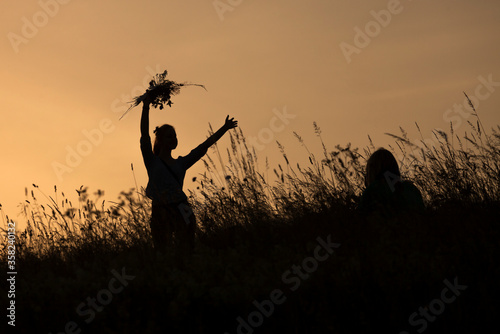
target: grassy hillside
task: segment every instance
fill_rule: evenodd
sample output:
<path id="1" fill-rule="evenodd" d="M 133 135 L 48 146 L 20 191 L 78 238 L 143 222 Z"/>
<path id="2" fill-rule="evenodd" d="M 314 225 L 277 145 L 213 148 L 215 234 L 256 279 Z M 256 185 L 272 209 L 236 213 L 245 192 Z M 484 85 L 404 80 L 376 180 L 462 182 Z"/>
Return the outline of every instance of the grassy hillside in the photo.
<path id="1" fill-rule="evenodd" d="M 103 200 L 99 191 L 92 195 L 84 188 L 79 189 L 79 203 L 72 203 L 59 191 L 47 195 L 35 185 L 27 194 L 24 212 L 28 227 L 16 234 L 16 328 L 18 332 L 86 333 L 365 333 L 380 330 L 397 333 L 498 333 L 495 317 L 499 312 L 500 251 L 498 244 L 500 237 L 500 127 L 486 135 L 478 123 L 470 134 L 461 139 L 452 133 L 435 133 L 441 144 L 433 147 L 411 143 L 404 132 L 396 136 L 393 151 L 400 161 L 403 177 L 412 180 L 422 192 L 428 209 L 422 214 L 362 215 L 355 209 L 364 188 L 364 168 L 367 157 L 376 148 L 371 145 L 362 151 L 348 146 L 329 150 L 324 143 L 321 159 L 310 153 L 306 167 L 290 162 L 283 147 L 278 143 L 284 162 L 271 170 L 275 175 L 259 171 L 255 152 L 248 148 L 242 132 L 233 132 L 230 149 L 222 153 L 217 150 L 205 159 L 206 173 L 193 180 L 199 187 L 189 195 L 199 223 L 196 248 L 191 256 L 157 253 L 152 247 L 148 222 L 151 205 L 141 190 L 124 192 L 116 203 Z M 3 270 L 7 272 L 8 243 L 4 238 L 1 255 Z M 7 305 L 7 293 L 1 293 L 2 305 Z M 321 130 L 315 125 L 315 132 L 321 139 Z M 298 143 L 305 145 L 297 133 Z"/>

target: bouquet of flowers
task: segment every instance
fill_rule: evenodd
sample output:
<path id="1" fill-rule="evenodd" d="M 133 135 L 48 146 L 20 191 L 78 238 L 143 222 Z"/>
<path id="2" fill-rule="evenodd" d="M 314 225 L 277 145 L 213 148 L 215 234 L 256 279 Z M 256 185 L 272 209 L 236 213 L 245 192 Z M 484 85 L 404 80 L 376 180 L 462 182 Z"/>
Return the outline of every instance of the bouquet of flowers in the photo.
<path id="1" fill-rule="evenodd" d="M 207 89 L 202 85 L 198 84 L 186 83 L 177 83 L 173 81 L 166 79 L 167 73 L 167 70 L 160 74 L 156 74 L 154 78 L 150 81 L 149 86 L 144 94 L 141 95 L 134 98 L 129 108 L 120 118 L 120 121 L 128 112 L 128 111 L 137 106 L 142 102 L 148 98 L 152 106 L 161 110 L 162 110 L 165 104 L 171 107 L 172 103 L 171 96 L 178 94 L 180 92 L 180 88 L 186 86 L 198 86 Z"/>

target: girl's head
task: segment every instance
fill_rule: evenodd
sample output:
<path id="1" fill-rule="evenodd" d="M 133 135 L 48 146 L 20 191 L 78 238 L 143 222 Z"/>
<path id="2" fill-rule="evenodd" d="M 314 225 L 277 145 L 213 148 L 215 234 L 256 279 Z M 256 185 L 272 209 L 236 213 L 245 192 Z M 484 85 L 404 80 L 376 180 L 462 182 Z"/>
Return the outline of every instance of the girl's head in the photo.
<path id="1" fill-rule="evenodd" d="M 382 179 L 382 180 L 386 179 L 386 175 L 392 179 L 396 178 L 400 178 L 400 173 L 397 161 L 391 152 L 383 148 L 379 148 L 378 150 L 373 153 L 367 161 L 366 170 L 365 184 L 366 186 L 370 185 L 373 181 Z"/>
<path id="2" fill-rule="evenodd" d="M 178 143 L 176 134 L 175 129 L 172 125 L 166 124 L 158 127 L 154 130 L 155 135 L 155 139 L 153 147 L 153 153 L 158 156 L 162 150 L 172 150 L 176 148 Z"/>

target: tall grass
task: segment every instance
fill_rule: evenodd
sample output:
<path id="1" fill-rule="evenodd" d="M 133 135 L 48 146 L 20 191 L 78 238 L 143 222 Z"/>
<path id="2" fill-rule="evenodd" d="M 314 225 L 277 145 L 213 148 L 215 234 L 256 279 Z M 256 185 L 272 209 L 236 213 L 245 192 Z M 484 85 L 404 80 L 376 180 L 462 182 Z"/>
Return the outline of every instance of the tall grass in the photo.
<path id="1" fill-rule="evenodd" d="M 104 192 L 100 190 L 96 191 L 92 199 L 88 192 L 88 188 L 82 186 L 76 190 L 78 197 L 78 201 L 75 206 L 64 194 L 58 191 L 55 185 L 53 195 L 47 195 L 35 183 L 32 190 L 25 189 L 26 198 L 22 206 L 22 212 L 20 217 L 25 219 L 26 227 L 23 232 L 19 231 L 16 237 L 16 259 L 22 263 L 23 258 L 37 258 L 41 259 L 56 257 L 64 261 L 72 261 L 87 257 L 92 254 L 99 254 L 119 251 L 131 246 L 150 244 L 147 222 L 150 212 L 147 199 L 138 197 L 133 190 L 121 193 L 117 202 L 111 202 L 105 206 L 105 200 L 101 200 Z M 39 194 L 46 200 L 46 204 L 41 204 L 38 198 Z M 2 251 L 2 256 L 6 256 L 6 246 Z M 4 222 L 11 220 L 6 216 Z"/>
<path id="2" fill-rule="evenodd" d="M 444 278 L 452 279 L 456 275 L 473 287 L 459 300 L 468 307 L 446 310 L 457 327 L 445 323 L 440 329 L 461 328 L 458 319 L 468 319 L 469 325 L 500 310 L 490 307 L 498 295 L 497 280 L 500 276 L 500 269 L 494 264 L 500 253 L 496 247 L 500 231 L 496 222 L 500 207 L 500 126 L 486 133 L 478 121 L 461 139 L 450 126 L 450 134 L 439 131 L 434 132 L 439 144 L 431 147 L 423 141 L 412 142 L 403 128 L 400 135 L 388 134 L 396 140 L 391 149 L 399 161 L 403 177 L 415 183 L 422 193 L 429 211 L 425 217 L 405 217 L 391 221 L 368 220 L 357 214 L 356 207 L 363 190 L 366 160 L 377 147 L 371 142 L 363 151 L 348 144 L 331 149 L 323 142 L 321 129 L 314 122 L 313 129 L 321 146 L 321 156 L 314 155 L 299 134 L 294 135 L 307 154 L 303 163 L 291 162 L 282 143 L 276 142 L 283 161 L 273 168 L 266 159 L 262 164 L 254 149 L 248 146 L 241 128 L 230 133 L 230 147 L 222 152 L 217 144 L 203 160 L 205 172 L 193 178 L 189 197 L 199 224 L 197 248 L 189 263 L 179 263 L 169 254 L 157 254 L 153 249 L 149 230 L 150 202 L 144 195 L 144 189 L 132 189 L 122 192 L 117 201 L 105 201 L 100 190 L 91 195 L 85 187 L 77 188 L 78 201 L 73 203 L 55 187 L 52 194 L 47 195 L 36 185 L 27 191 L 22 213 L 28 227 L 16 235 L 16 264 L 22 274 L 19 285 L 25 302 L 20 307 L 41 329 L 54 330 L 75 315 L 73 310 L 85 296 L 93 294 L 108 283 L 110 268 L 118 269 L 125 263 L 128 271 L 137 277 L 111 307 L 117 314 L 102 312 L 87 329 L 91 332 L 158 332 L 208 333 L 215 328 L 219 333 L 236 327 L 235 319 L 254 310 L 252 300 L 269 298 L 269 292 L 280 286 L 283 272 L 312 254 L 316 237 L 330 235 L 343 245 L 335 256 L 321 267 L 269 321 L 271 332 L 279 331 L 349 333 L 365 332 L 377 323 L 394 332 L 405 328 L 409 314 L 434 298 L 440 290 Z M 6 223 L 11 219 L 2 213 L 4 220 L 0 258 L 7 264 Z M 46 308 L 40 307 L 48 298 L 58 304 Z"/>
<path id="3" fill-rule="evenodd" d="M 472 114 L 477 117 L 476 125 L 468 121 L 470 129 L 462 138 L 455 134 L 452 124 L 450 124 L 450 134 L 437 130 L 432 131 L 437 145 L 429 145 L 424 139 L 417 123 L 416 125 L 422 139 L 416 143 L 409 140 L 406 132 L 401 128 L 401 135 L 388 134 L 396 139 L 398 150 L 402 155 L 401 162 L 404 174 L 414 182 L 421 190 L 430 207 L 439 207 L 446 203 L 455 203 L 460 202 L 466 205 L 476 205 L 480 203 L 492 203 L 500 201 L 500 126 L 491 129 L 491 134 L 487 135 L 471 102 Z"/>
<path id="4" fill-rule="evenodd" d="M 230 134 L 231 148 L 226 150 L 225 162 L 217 145 L 213 148 L 217 161 L 208 156 L 203 161 L 207 171 L 193 180 L 197 183 L 196 191 L 190 191 L 190 197 L 203 224 L 207 224 L 204 228 L 210 229 L 214 226 L 248 224 L 256 220 L 275 219 L 282 221 L 292 220 L 307 213 L 317 212 L 336 205 L 351 208 L 355 206 L 357 199 L 363 188 L 364 176 L 364 157 L 355 149 L 351 148 L 350 144 L 345 147 L 338 146 L 332 151 L 328 151 L 321 137 L 321 129 L 314 122 L 314 129 L 321 142 L 324 156 L 319 159 L 310 151 L 298 133 L 293 134 L 307 152 L 306 166 L 290 163 L 284 147 L 281 143 L 276 142 L 283 159 L 269 176 L 270 167 L 266 158 L 264 171 L 259 170 L 258 158 L 254 150 L 247 146 L 242 130 L 238 129 Z"/>
<path id="5" fill-rule="evenodd" d="M 189 198 L 198 219 L 200 235 L 214 233 L 225 228 L 250 226 L 258 222 L 285 223 L 307 215 L 337 209 L 355 209 L 364 187 L 364 173 L 367 158 L 376 148 L 372 142 L 362 152 L 348 144 L 344 147 L 337 144 L 333 150 L 327 148 L 321 136 L 321 129 L 314 122 L 313 127 L 322 149 L 322 156 L 318 158 L 309 149 L 299 134 L 294 133 L 297 140 L 307 153 L 305 165 L 290 163 L 284 146 L 276 142 L 283 159 L 272 171 L 266 158 L 264 171 L 260 170 L 258 156 L 253 148 L 248 147 L 242 129 L 237 129 L 230 134 L 230 147 L 222 153 L 217 144 L 213 146 L 213 151 L 204 158 L 205 172 L 192 179 L 196 188 L 189 191 Z M 34 184 L 32 190 L 26 189 L 26 197 L 21 214 L 27 225 L 26 229 L 19 233 L 17 240 L 17 256 L 22 259 L 24 255 L 40 257 L 55 255 L 68 260 L 80 252 L 120 251 L 132 245 L 151 246 L 148 223 L 150 212 L 150 201 L 144 194 L 144 189 L 123 191 L 116 202 L 104 200 L 102 190 L 95 191 L 93 198 L 83 186 L 76 190 L 79 202 L 74 204 L 55 188 L 53 194 L 47 195 Z M 387 134 L 395 139 L 395 148 L 391 148 L 398 159 L 403 177 L 414 182 L 421 191 L 429 208 L 438 208 L 449 203 L 461 202 L 464 206 L 500 202 L 500 126 L 491 130 L 491 134 L 487 135 L 478 122 L 476 126 L 469 122 L 471 131 L 461 138 L 450 128 L 450 134 L 439 131 L 432 132 L 439 144 L 431 147 L 423 139 L 419 142 L 412 142 L 403 128 L 400 135 Z M 6 257 L 5 236 L 3 232 L 1 257 Z M 40 203 L 39 197 L 45 198 L 45 204 Z M 3 225 L 10 219 L 7 215 Z"/>

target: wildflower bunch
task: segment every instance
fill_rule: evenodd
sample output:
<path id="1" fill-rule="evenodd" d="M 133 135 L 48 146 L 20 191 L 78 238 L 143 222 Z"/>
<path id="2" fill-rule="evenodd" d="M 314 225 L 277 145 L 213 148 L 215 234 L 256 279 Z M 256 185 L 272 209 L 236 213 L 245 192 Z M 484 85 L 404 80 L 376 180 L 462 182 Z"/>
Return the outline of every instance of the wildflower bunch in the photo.
<path id="1" fill-rule="evenodd" d="M 185 86 L 198 86 L 207 89 L 202 85 L 198 84 L 186 83 L 179 83 L 166 79 L 168 73 L 166 69 L 163 73 L 156 74 L 152 80 L 150 81 L 149 86 L 144 94 L 135 97 L 131 103 L 129 108 L 120 118 L 120 119 L 124 117 L 130 110 L 138 105 L 142 102 L 146 100 L 150 101 L 152 106 L 161 110 L 163 109 L 165 104 L 171 107 L 172 104 L 171 97 L 179 93 L 181 88 Z"/>

